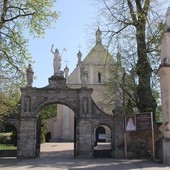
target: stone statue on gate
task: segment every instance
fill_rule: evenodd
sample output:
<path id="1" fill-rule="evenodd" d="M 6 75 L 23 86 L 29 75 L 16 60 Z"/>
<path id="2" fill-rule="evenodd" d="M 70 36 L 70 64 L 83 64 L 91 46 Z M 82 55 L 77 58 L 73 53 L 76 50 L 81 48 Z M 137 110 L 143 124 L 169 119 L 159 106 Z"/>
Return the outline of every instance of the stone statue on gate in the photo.
<path id="1" fill-rule="evenodd" d="M 52 44 L 51 51 L 54 55 L 53 63 L 54 71 L 54 75 L 60 75 L 61 71 L 60 72 L 61 64 L 61 57 L 59 53 L 59 50 L 57 49 L 56 48 L 54 53 L 53 49 L 53 45 Z"/>
<path id="2" fill-rule="evenodd" d="M 33 76 L 34 72 L 33 71 L 32 66 L 33 65 L 29 64 L 27 70 L 26 69 L 27 79 L 27 86 L 32 86 L 33 80 Z"/>
<path id="3" fill-rule="evenodd" d="M 86 86 L 88 79 L 88 72 L 84 65 L 81 63 L 80 68 L 80 74 L 81 82 L 82 86 Z"/>

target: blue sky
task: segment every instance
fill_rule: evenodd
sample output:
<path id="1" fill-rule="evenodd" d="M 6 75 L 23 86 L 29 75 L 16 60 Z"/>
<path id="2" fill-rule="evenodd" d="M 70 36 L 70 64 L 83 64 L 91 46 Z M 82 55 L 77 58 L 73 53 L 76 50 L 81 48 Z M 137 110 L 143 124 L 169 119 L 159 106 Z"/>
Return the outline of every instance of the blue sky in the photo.
<path id="1" fill-rule="evenodd" d="M 31 38 L 29 41 L 29 49 L 35 63 L 33 65 L 35 79 L 33 85 L 35 87 L 43 87 L 48 85 L 48 78 L 53 75 L 53 54 L 50 52 L 52 44 L 54 44 L 54 49 L 58 48 L 61 54 L 64 48 L 68 51 L 63 52 L 62 57 L 62 66 L 61 70 L 64 70 L 66 63 L 66 58 L 68 61 L 67 65 L 69 68 L 71 73 L 76 66 L 77 62 L 77 54 L 79 50 L 79 45 L 81 45 L 80 49 L 83 55 L 83 59 L 87 55 L 90 50 L 88 46 L 90 40 L 89 38 L 92 34 L 95 42 L 95 30 L 98 27 L 94 25 L 96 13 L 95 7 L 91 5 L 91 0 L 58 0 L 55 6 L 55 10 L 61 12 L 60 17 L 55 24 L 55 29 L 50 29 L 46 30 L 46 34 L 45 34 L 44 38 L 40 39 Z"/>

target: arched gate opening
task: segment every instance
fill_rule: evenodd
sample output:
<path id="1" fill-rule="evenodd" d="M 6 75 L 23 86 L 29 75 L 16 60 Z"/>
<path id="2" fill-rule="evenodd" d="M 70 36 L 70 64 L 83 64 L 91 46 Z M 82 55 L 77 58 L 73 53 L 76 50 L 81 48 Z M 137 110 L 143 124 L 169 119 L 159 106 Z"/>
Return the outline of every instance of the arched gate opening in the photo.
<path id="1" fill-rule="evenodd" d="M 112 157 L 112 132 L 110 128 L 106 125 L 100 125 L 94 129 L 94 136 L 95 140 L 94 145 L 94 157 Z"/>
<path id="2" fill-rule="evenodd" d="M 68 107 L 64 105 L 56 103 L 50 104 L 48 102 L 48 104 L 44 106 L 38 114 L 39 123 L 36 124 L 40 127 L 36 127 L 42 132 L 38 133 L 37 134 L 37 141 L 40 141 L 38 146 L 36 147 L 40 147 L 40 156 L 57 156 L 76 157 L 76 117 L 74 112 Z"/>

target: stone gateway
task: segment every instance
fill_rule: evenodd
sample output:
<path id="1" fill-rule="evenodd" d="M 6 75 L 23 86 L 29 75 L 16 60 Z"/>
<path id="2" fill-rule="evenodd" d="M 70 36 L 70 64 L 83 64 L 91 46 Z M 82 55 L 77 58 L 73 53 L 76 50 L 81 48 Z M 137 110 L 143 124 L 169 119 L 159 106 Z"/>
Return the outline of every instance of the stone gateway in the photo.
<path id="1" fill-rule="evenodd" d="M 71 89 L 66 86 L 66 78 L 57 76 L 52 76 L 49 80 L 49 85 L 43 88 L 36 88 L 28 86 L 21 89 L 22 94 L 21 101 L 21 109 L 20 128 L 20 132 L 18 146 L 18 158 L 34 158 L 38 156 L 40 151 L 39 144 L 39 125 L 40 127 L 39 120 L 39 112 L 43 106 L 53 103 L 59 103 L 67 106 L 73 110 L 75 114 L 76 123 L 75 132 L 75 140 L 74 149 L 75 157 L 81 157 L 92 158 L 94 151 L 94 145 L 95 141 L 94 136 L 95 130 L 98 126 L 102 125 L 106 126 L 110 129 L 111 133 L 111 152 L 113 157 L 118 157 L 121 155 L 115 155 L 115 138 L 114 125 L 115 127 L 114 117 L 105 113 L 100 109 L 96 105 L 91 97 L 92 89 L 87 88 Z"/>

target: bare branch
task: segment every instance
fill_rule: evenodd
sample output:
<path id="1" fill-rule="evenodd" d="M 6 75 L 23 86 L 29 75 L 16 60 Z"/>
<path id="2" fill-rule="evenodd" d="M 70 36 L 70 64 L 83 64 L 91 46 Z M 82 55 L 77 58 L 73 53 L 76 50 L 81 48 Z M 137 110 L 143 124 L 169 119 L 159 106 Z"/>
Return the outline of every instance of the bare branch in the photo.
<path id="1" fill-rule="evenodd" d="M 4 22 L 6 14 L 8 9 L 7 6 L 8 0 L 4 0 L 3 3 L 4 1 L 3 5 L 1 18 L 0 25 L 0 29 L 2 29 L 3 25 L 5 21 Z"/>
<path id="2" fill-rule="evenodd" d="M 131 2 L 131 0 L 127 0 L 127 2 L 130 12 L 133 22 L 134 26 L 135 24 L 136 26 L 137 20 L 133 6 Z"/>

